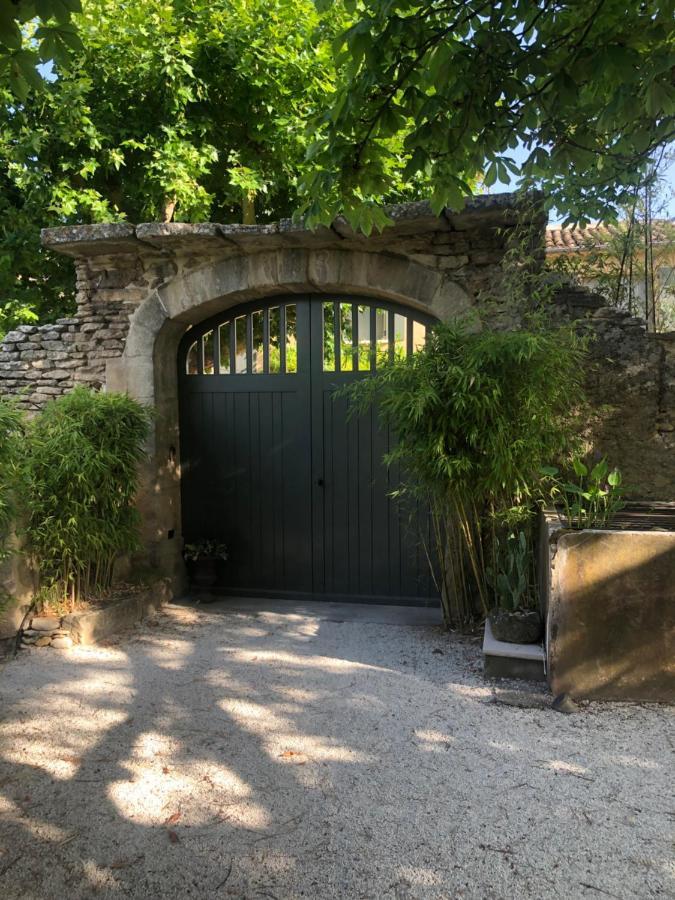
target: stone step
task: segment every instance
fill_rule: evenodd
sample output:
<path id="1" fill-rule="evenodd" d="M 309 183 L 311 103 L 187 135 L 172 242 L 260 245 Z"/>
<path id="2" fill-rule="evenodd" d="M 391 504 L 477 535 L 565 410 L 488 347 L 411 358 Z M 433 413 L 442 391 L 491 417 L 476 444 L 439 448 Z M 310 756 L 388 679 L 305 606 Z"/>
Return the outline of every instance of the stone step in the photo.
<path id="1" fill-rule="evenodd" d="M 486 620 L 483 645 L 484 667 L 484 674 L 489 679 L 502 678 L 518 680 L 542 682 L 546 680 L 545 652 L 542 644 L 517 644 L 500 641 L 494 637 L 488 620 Z"/>

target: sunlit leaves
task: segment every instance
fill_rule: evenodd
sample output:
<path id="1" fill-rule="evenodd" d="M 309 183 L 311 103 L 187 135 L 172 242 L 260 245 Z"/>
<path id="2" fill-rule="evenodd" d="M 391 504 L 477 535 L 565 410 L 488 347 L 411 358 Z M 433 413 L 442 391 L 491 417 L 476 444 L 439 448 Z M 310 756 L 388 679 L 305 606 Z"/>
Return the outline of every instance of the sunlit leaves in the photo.
<path id="1" fill-rule="evenodd" d="M 487 188 L 510 183 L 515 174 L 527 185 L 542 185 L 548 193 L 547 203 L 576 216 L 597 217 L 611 213 L 642 173 L 650 158 L 675 135 L 675 89 L 672 84 L 675 50 L 672 0 L 654 0 L 629 7 L 617 0 L 597 4 L 508 2 L 498 4 L 469 0 L 362 0 L 357 6 L 356 20 L 338 43 L 341 76 L 328 116 L 321 119 L 321 149 L 313 152 L 312 161 L 323 170 L 325 177 L 307 181 L 307 208 L 319 208 L 319 220 L 327 221 L 341 203 L 350 203 L 360 189 L 365 197 L 376 198 L 372 188 L 374 171 L 384 177 L 385 161 L 378 158 L 380 139 L 400 137 L 407 152 L 396 165 L 405 178 L 431 177 L 434 207 L 445 197 L 448 205 L 458 203 L 449 173 L 471 185 L 478 177 Z M 514 165 L 508 152 L 522 144 L 531 152 L 523 168 Z"/>
<path id="2" fill-rule="evenodd" d="M 69 261 L 44 254 L 39 242 L 40 227 L 81 222 L 144 221 L 168 218 L 179 220 L 242 221 L 244 200 L 254 205 L 259 221 L 291 215 L 297 204 L 297 182 L 307 168 L 306 149 L 318 136 L 305 125 L 333 90 L 334 74 L 330 43 L 348 21 L 338 5 L 321 18 L 310 0 L 230 0 L 226 3 L 195 0 L 174 4 L 159 0 L 130 3 L 125 0 L 87 0 L 68 22 L 64 10 L 48 19 L 27 22 L 24 29 L 33 36 L 12 63 L 12 90 L 0 88 L 0 253 L 10 261 L 0 272 L 0 332 L 24 320 L 31 310 L 44 321 L 67 312 L 75 282 Z M 53 58 L 49 80 L 36 72 L 43 42 L 43 58 Z M 79 33 L 83 48 L 75 50 L 72 27 Z M 77 3 L 64 4 L 74 12 Z"/>
<path id="3" fill-rule="evenodd" d="M 119 554 L 134 550 L 138 544 L 138 516 L 134 503 L 138 482 L 138 465 L 144 454 L 144 442 L 148 434 L 150 419 L 148 411 L 126 395 L 111 393 L 97 393 L 79 386 L 72 392 L 51 402 L 30 424 L 24 455 L 28 486 L 26 493 L 26 532 L 29 548 L 39 567 L 42 584 L 56 582 L 65 596 L 81 597 L 110 584 L 113 562 Z"/>

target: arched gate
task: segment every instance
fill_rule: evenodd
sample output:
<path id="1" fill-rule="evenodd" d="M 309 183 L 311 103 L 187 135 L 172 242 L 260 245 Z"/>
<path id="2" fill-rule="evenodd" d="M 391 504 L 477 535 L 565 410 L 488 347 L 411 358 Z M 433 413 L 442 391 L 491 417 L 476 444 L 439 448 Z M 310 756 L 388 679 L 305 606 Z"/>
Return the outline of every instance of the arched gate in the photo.
<path id="1" fill-rule="evenodd" d="M 226 311 L 188 330 L 179 347 L 179 375 L 183 528 L 186 543 L 211 538 L 227 544 L 229 552 L 222 589 L 225 594 L 425 604 L 438 602 L 425 557 L 429 526 L 426 510 L 408 508 L 391 496 L 401 477 L 395 466 L 387 467 L 381 459 L 391 446 L 392 436 L 373 410 L 359 417 L 348 417 L 347 400 L 333 395 L 338 386 L 376 371 L 382 360 L 412 353 L 423 344 L 431 318 L 408 308 L 374 299 L 297 295 L 246 304 Z"/>

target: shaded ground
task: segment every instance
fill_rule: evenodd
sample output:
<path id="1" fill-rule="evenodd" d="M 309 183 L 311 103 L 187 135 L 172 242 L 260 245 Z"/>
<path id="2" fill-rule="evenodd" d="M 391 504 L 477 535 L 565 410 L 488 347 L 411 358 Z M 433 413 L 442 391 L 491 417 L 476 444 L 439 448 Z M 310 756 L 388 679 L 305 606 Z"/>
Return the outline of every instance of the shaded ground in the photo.
<path id="1" fill-rule="evenodd" d="M 313 898 L 640 898 L 673 896 L 672 709 L 594 703 L 573 716 L 495 702 L 495 690 L 482 682 L 478 643 L 449 638 L 433 625 L 413 627 L 361 621 L 325 621 L 309 615 L 237 612 L 171 607 L 158 621 L 106 648 L 30 651 L 0 670 L 0 896 L 4 898 Z"/>

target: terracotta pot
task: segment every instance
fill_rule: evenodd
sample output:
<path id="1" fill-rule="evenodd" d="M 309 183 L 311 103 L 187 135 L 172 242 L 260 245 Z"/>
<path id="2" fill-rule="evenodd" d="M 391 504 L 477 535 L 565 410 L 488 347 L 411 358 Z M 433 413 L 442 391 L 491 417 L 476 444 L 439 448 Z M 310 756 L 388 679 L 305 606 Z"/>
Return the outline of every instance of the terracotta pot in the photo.
<path id="1" fill-rule="evenodd" d="M 197 587 L 203 589 L 208 589 L 214 587 L 218 580 L 220 559 L 215 557 L 201 557 L 196 560 L 191 561 L 190 570 L 190 581 Z"/>
<path id="2" fill-rule="evenodd" d="M 511 643 L 526 644 L 537 643 L 541 640 L 543 633 L 543 620 L 538 610 L 518 610 L 512 611 L 498 610 L 490 614 L 489 619 L 493 636 L 497 640 Z"/>

